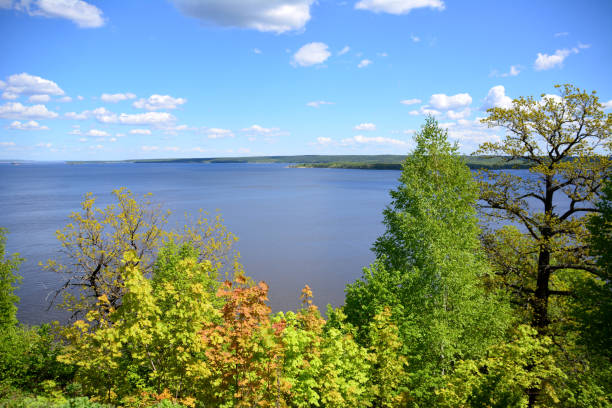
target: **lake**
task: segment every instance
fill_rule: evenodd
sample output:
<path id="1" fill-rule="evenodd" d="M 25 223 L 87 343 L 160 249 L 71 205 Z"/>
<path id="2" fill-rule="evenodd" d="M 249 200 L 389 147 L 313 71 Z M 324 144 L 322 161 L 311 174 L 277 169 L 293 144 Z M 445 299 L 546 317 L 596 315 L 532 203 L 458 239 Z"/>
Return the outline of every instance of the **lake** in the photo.
<path id="1" fill-rule="evenodd" d="M 70 164 L 0 164 L 0 226 L 9 229 L 7 253 L 19 252 L 26 260 L 19 269 L 24 281 L 17 293 L 21 299 L 18 315 L 21 322 L 35 324 L 56 319 L 64 320 L 64 314 L 56 310 L 47 311 L 49 294 L 60 285 L 62 277 L 42 269 L 37 263 L 56 256 L 60 247 L 54 232 L 66 225 L 70 211 L 77 211 L 85 193 L 94 192 L 100 207 L 111 202 L 111 190 L 124 186 L 138 194 L 152 192 L 154 201 L 173 211 L 172 223 L 180 222 L 185 212 L 196 214 L 199 208 L 212 212 L 218 209 L 222 214 L 229 229 L 240 238 L 237 246 L 247 274 L 257 280 L 264 280 L 270 285 L 270 305 L 274 311 L 298 308 L 301 289 L 307 284 L 313 289 L 315 303 L 324 309 L 327 304 L 338 306 L 343 303 L 345 285 L 360 276 L 362 268 L 374 260 L 370 248 L 375 239 L 383 232 L 382 211 L 389 201 L 389 190 L 396 187 L 400 171 L 376 171 L 329 169 L 304 169 L 288 168 L 283 164 L 136 164 L 129 163 L 68 165 Z"/>
<path id="2" fill-rule="evenodd" d="M 390 201 L 389 191 L 397 186 L 400 171 L 290 168 L 285 164 L 234 164 L 122 163 L 69 165 L 61 164 L 0 164 L 0 226 L 9 229 L 7 253 L 19 252 L 25 260 L 20 269 L 24 281 L 17 293 L 21 299 L 18 316 L 21 322 L 32 324 L 56 320 L 65 321 L 66 313 L 52 309 L 47 311 L 50 295 L 61 285 L 63 277 L 42 269 L 38 264 L 58 255 L 59 243 L 55 237 L 55 231 L 66 226 L 70 212 L 79 210 L 84 194 L 91 191 L 98 199 L 97 203 L 100 208 L 112 202 L 111 190 L 124 186 L 138 195 L 153 192 L 153 201 L 173 211 L 170 226 L 184 225 L 184 213 L 196 214 L 200 208 L 210 212 L 220 211 L 229 230 L 239 237 L 237 245 L 247 275 L 269 283 L 270 305 L 274 311 L 295 309 L 300 305 L 299 294 L 306 283 L 314 290 L 314 302 L 324 311 L 327 303 L 335 307 L 343 303 L 345 285 L 359 277 L 363 268 L 374 260 L 370 247 L 378 236 L 383 234 L 382 211 Z M 527 177 L 535 177 L 526 170 L 506 170 Z M 568 206 L 567 197 L 558 197 L 555 205 Z"/>

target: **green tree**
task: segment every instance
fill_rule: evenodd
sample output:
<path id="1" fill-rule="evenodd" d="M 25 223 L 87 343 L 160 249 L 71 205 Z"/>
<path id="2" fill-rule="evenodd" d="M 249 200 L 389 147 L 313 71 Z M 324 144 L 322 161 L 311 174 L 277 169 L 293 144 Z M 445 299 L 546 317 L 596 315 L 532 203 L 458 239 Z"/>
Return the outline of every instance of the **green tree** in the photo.
<path id="1" fill-rule="evenodd" d="M 133 252 L 138 260 L 139 271 L 148 276 L 152 273 L 158 250 L 165 242 L 190 243 L 196 250 L 198 261 L 209 260 L 215 269 L 240 270 L 241 266 L 237 261 L 239 254 L 231 249 L 237 238 L 223 226 L 220 215 L 210 216 L 201 211 L 196 220 L 189 222 L 182 230 L 166 230 L 170 211 L 165 211 L 151 201 L 151 193 L 139 199 L 126 189 L 113 190 L 114 203 L 102 208 L 95 207 L 96 198 L 89 192 L 81 205 L 81 211 L 70 214 L 71 222 L 55 234 L 61 245 L 60 257 L 56 260 L 49 260 L 44 267 L 59 273 L 65 277 L 65 284 L 55 293 L 63 298 L 61 306 L 73 312 L 74 316 L 83 315 L 98 304 L 98 299 L 104 295 L 112 307 L 120 307 L 125 288 L 121 279 L 122 261 L 126 253 Z"/>
<path id="2" fill-rule="evenodd" d="M 511 224 L 499 229 L 487 231 L 483 241 L 498 277 L 497 281 L 506 287 L 530 324 L 542 335 L 551 336 L 560 350 L 571 348 L 572 335 L 568 335 L 567 313 L 569 297 L 577 294 L 574 282 L 587 280 L 608 279 L 603 269 L 595 263 L 591 254 L 586 221 L 589 215 L 602 211 L 593 204 L 601 194 L 603 181 L 610 172 L 612 162 L 608 156 L 612 140 L 612 114 L 603 114 L 603 107 L 594 92 L 590 94 L 571 85 L 557 86 L 561 96 L 543 96 L 539 102 L 532 97 L 514 99 L 511 108 L 493 108 L 488 110 L 489 116 L 482 121 L 492 127 L 500 127 L 508 131 L 500 142 L 484 143 L 477 153 L 503 156 L 509 159 L 519 159 L 531 165 L 527 176 L 511 172 L 482 171 L 479 182 L 483 203 L 481 210 L 496 221 L 492 225 Z M 539 387 L 529 390 L 529 406 L 535 406 L 539 393 Z M 572 359 L 567 358 L 568 367 L 578 365 Z"/>
<path id="3" fill-rule="evenodd" d="M 16 273 L 22 261 L 18 254 L 14 254 L 10 257 L 6 257 L 6 230 L 0 227 L 0 332 L 12 327 L 18 323 L 16 315 L 17 311 L 17 305 L 19 298 L 14 293 L 17 284 L 21 281 L 21 277 Z"/>
<path id="4" fill-rule="evenodd" d="M 447 141 L 447 132 L 439 127 L 435 119 L 430 117 L 415 136 L 416 148 L 404 163 L 399 187 L 391 193 L 392 203 L 384 212 L 385 233 L 376 241 L 373 249 L 379 260 L 365 270 L 362 278 L 347 287 L 345 311 L 350 322 L 361 329 L 360 341 L 367 344 L 367 328 L 375 316 L 388 306 L 391 312 L 391 320 L 398 327 L 410 373 L 410 396 L 414 404 L 432 405 L 435 398 L 435 390 L 458 359 L 482 355 L 487 347 L 503 336 L 508 320 L 508 312 L 493 294 L 488 292 L 482 283 L 482 278 L 491 272 L 480 246 L 478 221 L 475 209 L 478 190 L 469 169 L 457 153 L 457 146 Z"/>

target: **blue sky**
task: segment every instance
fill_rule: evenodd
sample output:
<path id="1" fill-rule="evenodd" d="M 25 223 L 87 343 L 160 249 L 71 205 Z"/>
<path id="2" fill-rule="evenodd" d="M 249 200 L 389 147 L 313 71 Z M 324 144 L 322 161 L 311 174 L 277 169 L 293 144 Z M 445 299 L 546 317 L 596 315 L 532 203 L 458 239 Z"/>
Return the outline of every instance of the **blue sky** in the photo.
<path id="1" fill-rule="evenodd" d="M 480 142 L 497 139 L 502 131 L 483 127 L 479 122 L 488 106 L 508 106 L 512 97 L 555 93 L 554 84 L 570 83 L 587 90 L 596 90 L 603 104 L 612 109 L 611 63 L 612 59 L 612 1 L 570 1 L 334 0 L 0 0 L 0 159 L 57 160 L 85 159 L 92 160 L 170 157 L 203 157 L 300 154 L 405 154 L 411 149 L 411 136 L 429 112 L 435 115 L 466 154 L 475 150 Z"/>

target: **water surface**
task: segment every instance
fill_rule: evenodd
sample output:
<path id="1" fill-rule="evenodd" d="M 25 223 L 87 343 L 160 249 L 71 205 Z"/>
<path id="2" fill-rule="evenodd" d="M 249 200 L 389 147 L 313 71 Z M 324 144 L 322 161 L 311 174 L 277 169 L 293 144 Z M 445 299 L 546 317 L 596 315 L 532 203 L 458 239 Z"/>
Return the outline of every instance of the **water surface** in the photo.
<path id="1" fill-rule="evenodd" d="M 53 233 L 67 224 L 69 212 L 78 210 L 85 192 L 93 192 L 98 198 L 98 205 L 110 203 L 112 189 L 126 187 L 138 194 L 152 192 L 154 200 L 175 213 L 174 223 L 179 221 L 185 212 L 195 213 L 201 208 L 207 211 L 220 210 L 229 229 L 240 238 L 237 246 L 247 273 L 255 279 L 266 281 L 270 287 L 270 304 L 273 310 L 295 309 L 299 304 L 300 291 L 306 283 L 312 287 L 317 305 L 324 308 L 327 303 L 337 307 L 343 303 L 345 285 L 360 276 L 362 268 L 373 261 L 373 255 L 369 249 L 376 238 L 383 232 L 382 211 L 389 200 L 388 191 L 397 186 L 398 171 L 374 171 L 331 169 L 293 169 L 281 164 L 142 164 L 121 163 L 72 165 L 64 164 L 0 164 L 0 226 L 9 229 L 7 248 L 9 253 L 19 252 L 26 260 L 20 269 L 24 281 L 17 293 L 21 298 L 18 315 L 21 322 L 33 324 L 63 318 L 60 312 L 47 309 L 49 294 L 61 284 L 61 276 L 44 270 L 37 264 L 57 255 L 60 246 Z"/>

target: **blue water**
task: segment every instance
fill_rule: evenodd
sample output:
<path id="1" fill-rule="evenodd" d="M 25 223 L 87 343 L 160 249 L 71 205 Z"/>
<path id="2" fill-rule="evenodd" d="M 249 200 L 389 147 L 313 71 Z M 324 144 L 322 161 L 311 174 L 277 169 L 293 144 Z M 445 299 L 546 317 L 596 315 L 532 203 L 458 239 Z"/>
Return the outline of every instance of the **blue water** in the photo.
<path id="1" fill-rule="evenodd" d="M 180 221 L 186 211 L 194 214 L 201 208 L 208 211 L 220 210 L 229 229 L 240 238 L 237 246 L 247 274 L 257 280 L 265 280 L 270 286 L 270 304 L 273 310 L 295 309 L 299 304 L 300 291 L 306 283 L 313 288 L 315 303 L 323 308 L 328 304 L 339 306 L 343 303 L 345 285 L 360 276 L 362 268 L 373 261 L 373 255 L 369 249 L 376 238 L 383 232 L 382 211 L 389 200 L 388 190 L 396 187 L 400 171 L 373 171 L 330 169 L 294 169 L 282 164 L 125 164 L 76 165 L 58 164 L 0 164 L 0 226 L 9 229 L 7 248 L 9 253 L 18 252 L 26 259 L 20 269 L 24 281 L 17 293 L 21 298 L 18 315 L 21 322 L 32 324 L 66 318 L 61 311 L 47 309 L 50 293 L 61 284 L 61 277 L 52 272 L 44 271 L 38 264 L 56 256 L 60 247 L 53 233 L 67 224 L 69 212 L 78 210 L 85 192 L 93 192 L 101 206 L 111 202 L 111 190 L 124 186 L 138 194 L 152 192 L 154 200 L 175 213 L 174 223 Z"/>

